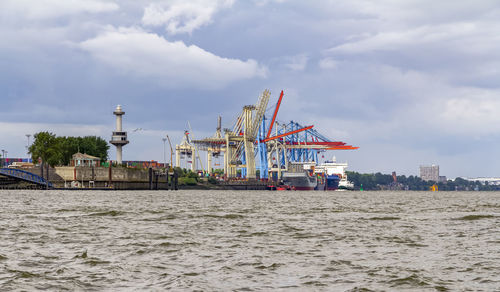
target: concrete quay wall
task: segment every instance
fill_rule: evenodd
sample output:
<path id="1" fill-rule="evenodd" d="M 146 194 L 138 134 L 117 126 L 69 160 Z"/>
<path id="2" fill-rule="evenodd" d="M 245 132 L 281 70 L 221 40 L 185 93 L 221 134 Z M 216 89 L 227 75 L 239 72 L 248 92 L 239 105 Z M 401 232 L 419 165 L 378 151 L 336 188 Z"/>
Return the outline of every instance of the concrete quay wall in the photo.
<path id="1" fill-rule="evenodd" d="M 149 182 L 149 174 L 148 169 L 138 169 L 118 167 L 109 168 L 105 167 L 80 167 L 56 167 L 55 170 L 56 174 L 60 176 L 67 181 L 99 181 L 128 182 Z"/>
<path id="2" fill-rule="evenodd" d="M 115 167 L 111 168 L 105 167 L 100 167 L 62 166 L 60 167 L 50 168 L 49 173 L 49 181 L 54 182 L 74 181 L 85 182 L 91 181 L 100 182 L 110 182 L 108 181 L 117 182 L 149 182 L 149 169 L 136 169 L 120 167 Z M 39 166 L 34 168 L 27 168 L 25 170 L 41 176 L 41 170 Z M 44 177 L 46 177 L 45 168 L 44 170 Z"/>

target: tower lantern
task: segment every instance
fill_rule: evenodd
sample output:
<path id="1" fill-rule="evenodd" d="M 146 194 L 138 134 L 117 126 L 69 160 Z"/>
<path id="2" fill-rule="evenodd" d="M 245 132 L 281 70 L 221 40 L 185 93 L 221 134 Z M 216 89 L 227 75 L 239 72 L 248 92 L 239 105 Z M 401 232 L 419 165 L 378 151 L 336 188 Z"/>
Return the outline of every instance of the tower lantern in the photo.
<path id="1" fill-rule="evenodd" d="M 122 131 L 122 117 L 125 113 L 122 109 L 120 105 L 118 105 L 113 113 L 116 117 L 116 131 L 112 131 L 112 137 L 110 143 L 115 146 L 116 146 L 116 153 L 117 155 L 116 160 L 118 164 L 122 164 L 122 147 L 130 142 L 127 139 L 127 133 L 126 131 Z"/>

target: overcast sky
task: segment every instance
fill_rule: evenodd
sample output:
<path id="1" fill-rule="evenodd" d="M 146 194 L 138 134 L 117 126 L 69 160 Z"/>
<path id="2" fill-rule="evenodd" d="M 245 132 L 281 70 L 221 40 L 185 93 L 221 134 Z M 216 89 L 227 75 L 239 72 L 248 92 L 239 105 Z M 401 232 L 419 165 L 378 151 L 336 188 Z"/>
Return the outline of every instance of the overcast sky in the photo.
<path id="1" fill-rule="evenodd" d="M 163 138 L 167 133 L 177 144 L 189 121 L 195 138 L 211 136 L 215 130 L 217 116 L 222 114 L 223 126 L 230 127 L 243 105 L 255 103 L 260 93 L 266 88 L 272 91 L 271 105 L 275 103 L 282 88 L 286 93 L 278 118 L 282 122 L 293 120 L 305 125 L 314 124 L 316 129 L 328 137 L 361 147 L 355 151 L 331 151 L 326 154 L 348 162 L 351 171 L 418 174 L 419 164 L 439 164 L 442 175 L 452 178 L 459 176 L 500 176 L 500 2 L 496 0 L 462 1 L 408 0 L 282 1 L 274 0 L 235 1 L 69 0 L 1 0 L 0 8 L 0 148 L 7 150 L 10 157 L 26 157 L 27 134 L 47 130 L 59 135 L 97 135 L 109 140 L 116 121 L 111 111 L 120 103 L 125 111 L 124 127 L 129 133 L 130 144 L 124 147 L 124 160 L 163 160 Z M 111 157 L 116 156 L 112 146 Z"/>

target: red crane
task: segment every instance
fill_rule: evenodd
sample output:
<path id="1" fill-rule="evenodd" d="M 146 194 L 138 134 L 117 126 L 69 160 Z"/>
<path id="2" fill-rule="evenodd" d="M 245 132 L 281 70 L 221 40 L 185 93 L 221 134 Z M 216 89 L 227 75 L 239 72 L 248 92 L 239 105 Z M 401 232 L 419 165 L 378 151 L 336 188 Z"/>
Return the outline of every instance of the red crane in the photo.
<path id="1" fill-rule="evenodd" d="M 270 124 L 269 129 L 267 133 L 266 138 L 267 140 L 270 137 L 271 131 L 273 127 L 274 123 L 276 119 L 279 108 L 284 94 L 283 90 L 282 90 L 276 106 L 272 119 Z"/>

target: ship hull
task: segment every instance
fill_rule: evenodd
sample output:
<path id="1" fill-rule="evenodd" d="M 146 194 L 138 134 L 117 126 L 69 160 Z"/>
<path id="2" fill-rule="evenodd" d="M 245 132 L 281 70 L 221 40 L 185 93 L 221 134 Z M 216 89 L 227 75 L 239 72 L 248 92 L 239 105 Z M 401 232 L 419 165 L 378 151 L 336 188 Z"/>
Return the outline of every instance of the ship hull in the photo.
<path id="1" fill-rule="evenodd" d="M 306 187 L 294 186 L 295 190 L 301 190 L 308 191 L 315 190 L 315 187 Z"/>
<path id="2" fill-rule="evenodd" d="M 282 177 L 283 183 L 285 185 L 294 190 L 309 190 L 307 191 L 314 190 L 317 186 L 317 180 L 316 176 L 312 176 L 310 175 L 306 172 L 301 172 L 299 173 L 284 173 Z"/>
<path id="3" fill-rule="evenodd" d="M 339 186 L 339 182 L 340 180 L 339 176 L 335 175 L 328 175 L 326 179 L 326 190 L 337 190 Z"/>

